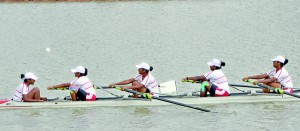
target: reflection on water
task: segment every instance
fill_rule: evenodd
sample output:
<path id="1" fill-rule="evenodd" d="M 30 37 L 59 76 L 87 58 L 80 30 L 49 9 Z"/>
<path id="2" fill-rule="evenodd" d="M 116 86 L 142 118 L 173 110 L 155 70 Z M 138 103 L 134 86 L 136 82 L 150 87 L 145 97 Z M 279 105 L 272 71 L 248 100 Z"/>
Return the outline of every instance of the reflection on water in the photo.
<path id="1" fill-rule="evenodd" d="M 90 108 L 72 108 L 72 115 L 77 116 L 78 116 L 86 114 L 86 111 L 92 109 Z"/>
<path id="2" fill-rule="evenodd" d="M 147 116 L 151 115 L 152 112 L 150 108 L 152 107 L 135 107 L 134 110 L 134 115 L 139 116 Z"/>
<path id="3" fill-rule="evenodd" d="M 28 116 L 33 117 L 39 117 L 43 115 L 38 111 L 33 111 L 35 110 L 31 111 L 28 113 L 27 114 Z"/>

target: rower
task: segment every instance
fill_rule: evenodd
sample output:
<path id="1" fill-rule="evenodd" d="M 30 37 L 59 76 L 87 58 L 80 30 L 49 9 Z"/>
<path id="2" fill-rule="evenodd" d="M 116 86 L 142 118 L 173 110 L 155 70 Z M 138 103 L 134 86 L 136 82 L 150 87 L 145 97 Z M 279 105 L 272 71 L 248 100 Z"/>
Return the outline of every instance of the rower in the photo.
<path id="1" fill-rule="evenodd" d="M 182 81 L 186 81 L 190 80 L 197 81 L 202 81 L 201 87 L 200 90 L 200 97 L 206 97 L 208 91 L 210 94 L 210 96 L 229 96 L 230 94 L 229 86 L 227 80 L 227 79 L 221 69 L 223 65 L 224 66 L 225 66 L 225 62 L 223 62 L 217 59 L 213 59 L 212 61 L 207 63 L 210 67 L 210 69 L 211 71 L 205 74 L 200 76 L 188 77 L 183 78 Z"/>
<path id="2" fill-rule="evenodd" d="M 69 87 L 70 91 L 70 96 L 72 97 L 72 101 L 95 101 L 96 99 L 96 93 L 93 87 L 94 87 L 90 80 L 87 78 L 88 70 L 82 66 L 78 66 L 77 68 L 71 70 L 71 72 L 73 72 L 76 78 L 76 79 L 70 82 L 57 85 L 53 86 L 49 86 L 48 89 L 59 88 Z"/>
<path id="3" fill-rule="evenodd" d="M 270 60 L 272 60 L 274 69 L 264 74 L 258 75 L 250 76 L 243 78 L 243 81 L 247 81 L 249 79 L 259 79 L 261 80 L 254 81 L 253 84 L 256 85 L 259 83 L 262 83 L 270 86 L 276 88 L 278 88 L 274 90 L 275 93 L 279 93 L 282 94 L 283 92 L 283 90 L 287 92 L 293 93 L 293 89 L 292 78 L 284 67 L 288 62 L 288 59 L 286 59 L 282 56 L 278 56 L 273 59 Z M 263 92 L 265 93 L 269 93 L 270 91 L 269 89 L 263 88 Z M 280 89 L 281 88 L 283 89 Z"/>
<path id="4" fill-rule="evenodd" d="M 30 90 L 29 86 L 32 85 L 34 85 L 35 81 L 39 78 L 32 73 L 29 72 L 25 74 L 21 74 L 21 79 L 23 80 L 22 84 L 20 84 L 17 88 L 13 97 L 12 100 L 16 101 L 31 102 L 40 102 L 47 101 L 47 98 L 45 97 L 40 97 L 40 91 L 38 87 L 34 87 L 34 88 Z"/>
<path id="5" fill-rule="evenodd" d="M 115 83 L 110 84 L 109 87 L 113 87 L 117 85 L 124 85 L 131 84 L 131 86 L 119 86 L 123 89 L 122 90 L 126 89 L 130 89 L 143 93 L 148 93 L 152 95 L 153 96 L 159 96 L 159 89 L 158 84 L 155 79 L 151 74 L 150 71 L 154 70 L 153 69 L 153 67 L 148 65 L 147 63 L 142 63 L 136 66 L 136 68 L 138 68 L 138 71 L 140 73 L 132 78 Z M 138 94 L 134 94 L 134 98 L 138 98 Z"/>

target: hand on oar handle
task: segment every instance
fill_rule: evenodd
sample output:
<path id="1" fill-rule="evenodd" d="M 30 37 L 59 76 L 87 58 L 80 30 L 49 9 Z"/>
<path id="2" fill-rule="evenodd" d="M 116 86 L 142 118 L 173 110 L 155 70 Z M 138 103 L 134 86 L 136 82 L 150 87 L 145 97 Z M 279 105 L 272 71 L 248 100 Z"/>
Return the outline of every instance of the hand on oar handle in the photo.
<path id="1" fill-rule="evenodd" d="M 118 90 L 124 91 L 126 88 L 118 86 L 114 86 L 111 88 L 116 88 Z"/>
<path id="2" fill-rule="evenodd" d="M 274 91 L 279 94 L 284 94 L 284 90 L 283 90 L 279 88 L 275 88 Z"/>
<path id="3" fill-rule="evenodd" d="M 246 77 L 242 79 L 242 81 L 247 82 L 248 82 L 249 78 L 250 77 Z"/>
<path id="4" fill-rule="evenodd" d="M 254 85 L 258 85 L 259 83 L 259 81 L 257 81 L 249 80 L 248 76 L 247 78 L 243 78 L 244 83 L 245 82 L 248 82 Z"/>
<path id="5" fill-rule="evenodd" d="M 110 84 L 109 83 L 109 87 L 114 88 L 116 84 L 114 83 Z"/>
<path id="6" fill-rule="evenodd" d="M 152 95 L 148 93 L 144 93 L 142 96 L 145 98 L 150 99 L 152 99 Z"/>
<path id="7" fill-rule="evenodd" d="M 258 85 L 259 81 L 253 81 L 252 84 L 254 85 Z"/>
<path id="8" fill-rule="evenodd" d="M 46 88 L 49 90 L 53 90 L 53 86 L 50 86 Z"/>
<path id="9" fill-rule="evenodd" d="M 195 83 L 197 81 L 192 80 L 188 80 L 184 78 L 180 81 L 185 82 Z"/>

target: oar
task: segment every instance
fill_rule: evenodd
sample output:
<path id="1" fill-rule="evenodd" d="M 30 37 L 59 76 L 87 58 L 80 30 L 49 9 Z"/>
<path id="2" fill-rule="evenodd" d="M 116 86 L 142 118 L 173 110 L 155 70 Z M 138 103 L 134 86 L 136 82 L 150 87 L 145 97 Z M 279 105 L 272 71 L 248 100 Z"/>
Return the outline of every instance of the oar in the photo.
<path id="1" fill-rule="evenodd" d="M 263 88 L 270 89 L 271 90 L 275 90 L 276 88 L 260 83 L 257 83 L 257 85 Z M 285 94 L 295 97 L 300 98 L 300 96 L 295 94 L 293 94 L 289 92 L 283 90 L 283 92 L 281 93 Z M 254 81 L 252 80 L 248 80 L 244 82 L 248 82 L 252 84 L 253 84 Z"/>
<path id="2" fill-rule="evenodd" d="M 254 88 L 261 88 L 258 86 L 251 86 L 247 85 L 233 84 L 229 84 L 230 86 L 235 87 L 241 87 Z"/>
<path id="3" fill-rule="evenodd" d="M 210 112 L 210 110 L 205 109 L 189 105 L 185 104 L 170 100 L 154 96 L 153 96 L 149 94 L 150 96 L 148 97 L 155 99 L 166 102 L 182 106 L 198 110 L 206 112 Z M 147 93 L 143 93 L 136 91 L 128 89 L 125 89 L 123 90 L 129 93 L 131 93 L 138 94 L 143 96 L 145 96 L 143 95 Z M 118 87 L 113 87 L 116 88 L 118 90 L 122 90 L 122 88 L 117 86 Z"/>

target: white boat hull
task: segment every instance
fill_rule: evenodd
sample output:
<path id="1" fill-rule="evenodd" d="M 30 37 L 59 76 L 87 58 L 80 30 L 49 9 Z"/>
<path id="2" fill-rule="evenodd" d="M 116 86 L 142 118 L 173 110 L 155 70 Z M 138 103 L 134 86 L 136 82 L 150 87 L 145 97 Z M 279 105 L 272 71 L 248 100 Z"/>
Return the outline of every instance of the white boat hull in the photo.
<path id="1" fill-rule="evenodd" d="M 58 101 L 40 102 L 19 102 L 11 101 L 4 103 L 0 104 L 0 109 L 9 109 L 30 108 L 57 108 L 80 107 L 109 107 L 132 106 L 154 106 L 171 105 L 171 103 L 169 103 L 153 99 L 151 101 L 146 99 L 136 99 L 130 98 L 128 99 L 103 100 L 93 101 L 77 101 L 75 102 L 62 100 Z M 259 95 L 255 96 L 249 95 L 245 95 L 243 96 L 218 97 L 207 97 L 203 98 L 197 97 L 170 98 L 165 98 L 167 99 L 186 104 L 195 105 L 203 105 L 216 104 L 237 103 L 248 103 L 271 102 L 275 102 L 296 101 L 300 99 L 286 95 L 282 96 L 276 95 Z"/>

